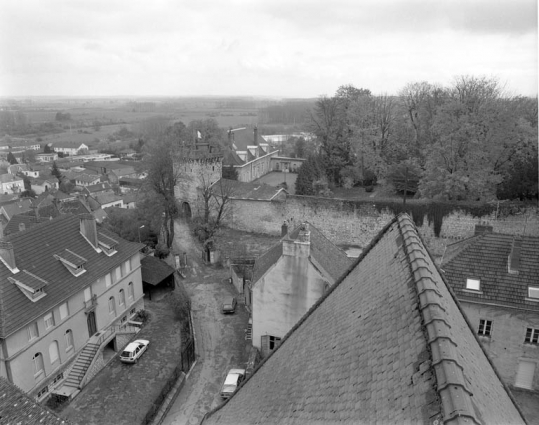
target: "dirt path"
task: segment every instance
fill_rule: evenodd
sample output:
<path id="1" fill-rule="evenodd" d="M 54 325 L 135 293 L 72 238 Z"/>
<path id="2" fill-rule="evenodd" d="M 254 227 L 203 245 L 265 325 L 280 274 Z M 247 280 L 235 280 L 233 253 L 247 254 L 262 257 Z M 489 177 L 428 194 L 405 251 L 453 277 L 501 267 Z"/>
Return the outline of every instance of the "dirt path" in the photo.
<path id="1" fill-rule="evenodd" d="M 226 295 L 237 295 L 233 286 L 226 281 L 228 273 L 225 269 L 207 266 L 200 259 L 200 248 L 190 233 L 187 225 L 182 222 L 176 222 L 175 229 L 176 236 L 174 246 L 175 252 L 187 252 L 188 276 L 183 282 L 191 297 L 193 317 L 197 347 L 197 363 L 189 375 L 181 392 L 163 422 L 164 425 L 199 424 L 205 414 L 220 403 L 219 390 L 228 369 L 245 365 L 247 359 L 244 332 L 249 316 L 243 305 L 239 305 L 235 315 L 225 316 L 220 312 L 220 301 Z"/>

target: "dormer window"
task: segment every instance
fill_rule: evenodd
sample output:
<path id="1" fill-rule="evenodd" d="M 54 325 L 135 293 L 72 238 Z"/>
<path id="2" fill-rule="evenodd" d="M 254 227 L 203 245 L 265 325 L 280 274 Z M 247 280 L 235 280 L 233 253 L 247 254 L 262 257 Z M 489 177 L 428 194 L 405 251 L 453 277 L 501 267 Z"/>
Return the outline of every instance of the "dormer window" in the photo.
<path id="1" fill-rule="evenodd" d="M 98 242 L 99 246 L 102 250 L 107 256 L 111 256 L 117 253 L 117 249 L 118 243 L 117 241 L 99 232 L 98 237 Z"/>
<path id="2" fill-rule="evenodd" d="M 539 286 L 533 287 L 535 286 L 529 286 L 528 289 L 528 298 L 539 301 Z"/>
<path id="3" fill-rule="evenodd" d="M 476 291 L 480 291 L 480 280 L 478 279 L 472 279 L 468 278 L 466 282 L 466 289 Z"/>
<path id="4" fill-rule="evenodd" d="M 8 277 L 9 281 L 17 286 L 25 296 L 33 302 L 35 302 L 42 298 L 46 296 L 44 289 L 48 282 L 29 272 L 24 270 L 15 277 Z"/>
<path id="5" fill-rule="evenodd" d="M 67 269 L 75 276 L 79 276 L 85 272 L 84 264 L 88 261 L 82 257 L 67 249 L 66 249 L 59 254 L 54 254 L 54 257 L 62 262 Z"/>

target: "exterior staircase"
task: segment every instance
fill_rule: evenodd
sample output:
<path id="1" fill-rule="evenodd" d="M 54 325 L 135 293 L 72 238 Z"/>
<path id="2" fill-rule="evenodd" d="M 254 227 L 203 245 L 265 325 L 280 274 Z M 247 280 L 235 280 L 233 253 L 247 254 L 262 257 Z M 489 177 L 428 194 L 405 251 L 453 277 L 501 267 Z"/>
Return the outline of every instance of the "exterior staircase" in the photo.
<path id="1" fill-rule="evenodd" d="M 64 383 L 64 386 L 73 388 L 77 390 L 79 387 L 82 380 L 85 375 L 88 368 L 92 362 L 99 348 L 99 344 L 87 343 L 82 351 L 77 358 L 74 365 L 71 370 L 67 378 Z"/>

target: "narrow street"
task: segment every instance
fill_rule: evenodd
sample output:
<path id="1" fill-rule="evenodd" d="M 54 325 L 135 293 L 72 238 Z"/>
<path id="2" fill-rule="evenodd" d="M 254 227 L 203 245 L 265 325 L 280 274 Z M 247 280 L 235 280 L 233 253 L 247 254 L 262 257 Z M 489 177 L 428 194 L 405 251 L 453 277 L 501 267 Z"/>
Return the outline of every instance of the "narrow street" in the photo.
<path id="1" fill-rule="evenodd" d="M 192 300 L 192 312 L 196 339 L 197 363 L 187 378 L 184 386 L 163 422 L 164 425 L 198 424 L 206 413 L 217 406 L 221 401 L 219 394 L 220 387 L 228 370 L 234 367 L 244 367 L 247 360 L 247 353 L 244 332 L 248 319 L 248 314 L 243 305 L 239 303 L 235 314 L 226 316 L 221 313 L 221 301 L 225 295 L 237 295 L 236 290 L 227 280 L 228 273 L 226 269 L 208 266 L 202 262 L 200 248 L 185 222 L 177 221 L 175 225 L 175 235 L 174 252 L 179 253 L 186 252 L 188 265 L 187 278 L 182 281 Z"/>

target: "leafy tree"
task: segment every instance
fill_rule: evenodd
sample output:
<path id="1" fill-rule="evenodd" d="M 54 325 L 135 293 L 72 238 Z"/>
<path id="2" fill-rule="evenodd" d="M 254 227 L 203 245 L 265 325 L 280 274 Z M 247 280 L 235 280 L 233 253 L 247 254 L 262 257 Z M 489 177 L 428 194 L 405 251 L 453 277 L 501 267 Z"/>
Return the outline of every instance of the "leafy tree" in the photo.
<path id="1" fill-rule="evenodd" d="M 25 190 L 31 190 L 31 182 L 27 175 L 23 175 L 23 181 Z"/>
<path id="2" fill-rule="evenodd" d="M 295 192 L 299 195 L 315 195 L 314 183 L 322 178 L 324 174 L 323 170 L 320 164 L 321 160 L 318 156 L 312 155 L 307 158 L 307 160 L 300 166 L 295 184 Z"/>
<path id="3" fill-rule="evenodd" d="M 53 153 L 53 149 L 51 147 L 47 142 L 46 144 L 44 144 L 43 148 L 43 152 L 46 153 Z"/>
<path id="4" fill-rule="evenodd" d="M 510 167 L 507 167 L 503 182 L 497 187 L 497 195 L 498 199 L 518 199 L 522 201 L 526 200 L 539 199 L 538 178 L 539 174 L 538 165 L 539 161 L 537 153 L 537 147 L 526 155 L 519 155 L 512 163 Z"/>
<path id="5" fill-rule="evenodd" d="M 37 196 L 37 195 L 33 189 L 27 189 L 20 193 L 19 197 L 22 198 L 36 198 Z"/>
<path id="6" fill-rule="evenodd" d="M 10 151 L 7 156 L 7 160 L 11 165 L 18 164 L 18 162 L 17 160 L 11 151 Z"/>
<path id="7" fill-rule="evenodd" d="M 54 176 L 60 181 L 62 179 L 62 175 L 60 171 L 57 166 L 56 162 L 54 160 L 53 163 L 51 173 Z"/>
<path id="8" fill-rule="evenodd" d="M 397 193 L 401 193 L 403 197 L 403 204 L 405 204 L 408 195 L 417 193 L 418 189 L 418 185 L 421 177 L 421 169 L 414 160 L 406 160 L 395 166 L 391 167 L 391 170 L 388 175 L 388 180 L 392 185 Z"/>
<path id="9" fill-rule="evenodd" d="M 299 137 L 295 142 L 294 148 L 295 154 L 297 158 L 305 158 L 306 150 L 306 142 L 304 138 L 303 137 Z"/>

